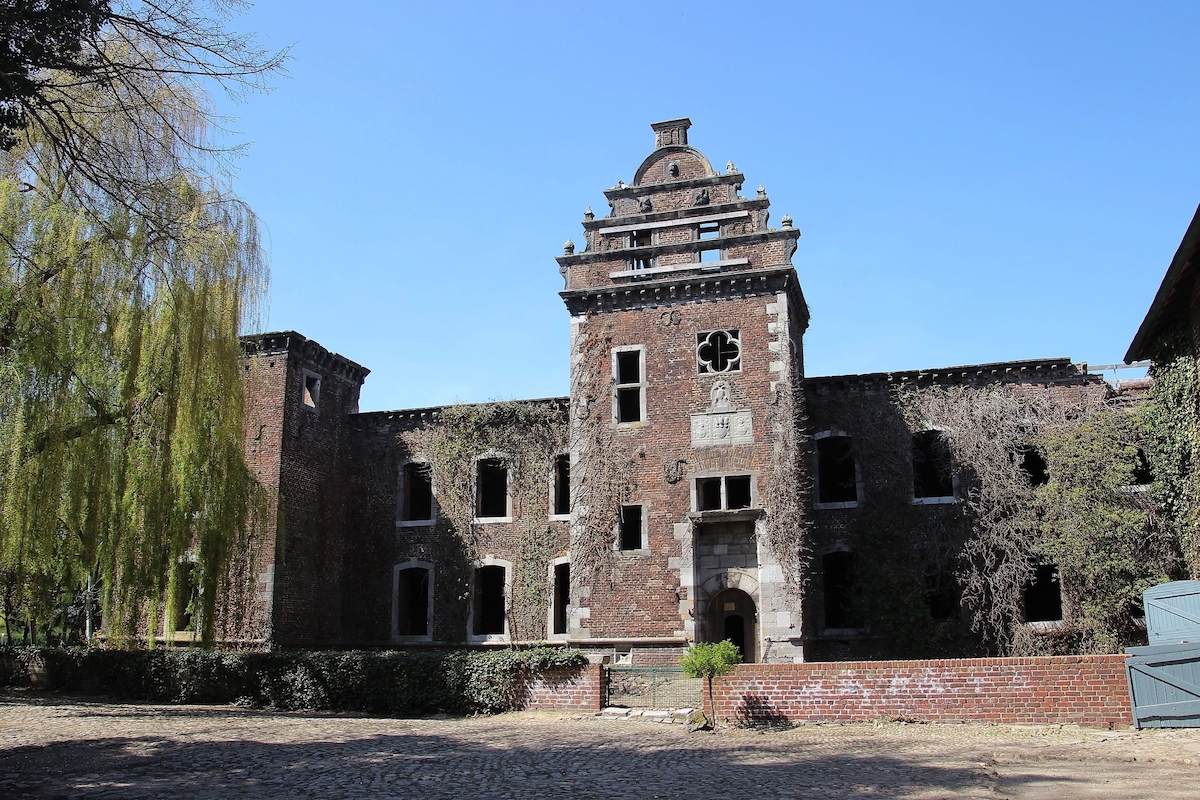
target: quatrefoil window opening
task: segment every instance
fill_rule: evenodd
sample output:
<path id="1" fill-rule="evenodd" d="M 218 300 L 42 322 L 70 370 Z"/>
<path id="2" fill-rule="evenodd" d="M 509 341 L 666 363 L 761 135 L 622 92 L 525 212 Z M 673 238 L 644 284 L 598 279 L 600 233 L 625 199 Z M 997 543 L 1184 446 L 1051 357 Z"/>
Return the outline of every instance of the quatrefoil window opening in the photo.
<path id="1" fill-rule="evenodd" d="M 738 330 L 719 330 L 697 334 L 697 351 L 698 369 L 701 374 L 734 372 L 741 369 L 741 346 Z"/>

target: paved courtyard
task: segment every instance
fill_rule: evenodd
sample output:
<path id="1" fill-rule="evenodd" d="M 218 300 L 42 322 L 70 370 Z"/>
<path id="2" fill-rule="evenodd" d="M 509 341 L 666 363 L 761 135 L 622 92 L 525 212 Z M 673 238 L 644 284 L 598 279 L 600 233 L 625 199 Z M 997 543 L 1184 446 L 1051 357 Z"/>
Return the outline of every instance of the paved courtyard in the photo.
<path id="1" fill-rule="evenodd" d="M 688 734 L 681 726 L 641 721 L 617 721 L 553 712 L 517 713 L 488 718 L 402 720 L 338 714 L 275 713 L 214 706 L 121 705 L 55 698 L 0 695 L 0 798 L 303 798 L 718 798 L 1200 798 L 1200 731 L 1098 731 L 1068 727 L 901 724 L 811 725 L 782 730 Z"/>

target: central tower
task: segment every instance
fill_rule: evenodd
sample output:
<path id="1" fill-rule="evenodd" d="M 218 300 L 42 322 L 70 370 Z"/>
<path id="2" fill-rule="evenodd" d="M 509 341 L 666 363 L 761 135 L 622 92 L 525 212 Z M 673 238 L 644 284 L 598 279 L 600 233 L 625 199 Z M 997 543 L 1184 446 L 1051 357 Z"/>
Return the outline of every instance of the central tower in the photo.
<path id="1" fill-rule="evenodd" d="M 768 227 L 769 201 L 761 186 L 753 199 L 741 197 L 744 176 L 729 162 L 722 173 L 688 143 L 689 119 L 653 123 L 655 149 L 638 167 L 631 182 L 605 190 L 611 213 L 597 220 L 589 208 L 583 221 L 585 245 L 579 253 L 569 241 L 558 261 L 567 286 L 562 295 L 571 316 L 571 399 L 572 479 L 570 640 L 586 649 L 613 650 L 617 660 L 638 663 L 666 662 L 690 642 L 732 639 L 749 662 L 801 660 L 800 465 L 802 341 L 809 314 L 791 261 L 800 233 L 785 215 L 778 230 Z"/>

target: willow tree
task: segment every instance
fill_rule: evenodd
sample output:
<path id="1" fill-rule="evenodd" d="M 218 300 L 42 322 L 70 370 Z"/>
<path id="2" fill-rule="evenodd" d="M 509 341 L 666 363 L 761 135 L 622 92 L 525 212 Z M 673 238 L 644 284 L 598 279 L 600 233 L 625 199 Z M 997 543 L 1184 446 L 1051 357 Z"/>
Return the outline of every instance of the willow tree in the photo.
<path id="1" fill-rule="evenodd" d="M 205 145 L 214 119 L 203 92 L 143 39 L 113 36 L 96 43 L 115 59 L 153 66 L 109 81 L 51 80 L 57 107 L 69 111 L 26 128 L 19 144 L 0 156 L 0 530 L 0 600 L 6 620 L 45 619 L 91 576 L 98 581 L 106 626 L 113 642 L 156 632 L 164 599 L 171 597 L 185 570 L 200 587 L 196 612 L 204 642 L 212 642 L 215 603 L 232 547 L 245 529 L 256 485 L 244 462 L 239 330 L 257 308 L 266 277 L 254 214 L 227 189 L 210 158 L 220 151 Z M 81 171 L 66 139 L 94 157 L 92 169 Z M 166 603 L 166 625 L 172 630 L 174 604 Z"/>

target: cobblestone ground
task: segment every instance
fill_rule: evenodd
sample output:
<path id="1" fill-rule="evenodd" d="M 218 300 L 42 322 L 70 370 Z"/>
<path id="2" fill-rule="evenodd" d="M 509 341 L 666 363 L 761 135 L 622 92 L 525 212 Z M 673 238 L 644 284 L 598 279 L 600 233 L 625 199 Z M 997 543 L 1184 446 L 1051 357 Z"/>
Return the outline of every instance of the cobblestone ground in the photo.
<path id="1" fill-rule="evenodd" d="M 348 715 L 257 712 L 229 707 L 129 705 L 0 695 L 0 797 L 107 798 L 542 798 L 1048 798 L 1200 798 L 1200 731 L 1098 731 L 1079 728 L 908 724 L 809 725 L 783 730 L 688 734 L 681 726 L 641 721 L 617 721 L 549 712 L 509 714 L 491 718 L 402 720 Z"/>

